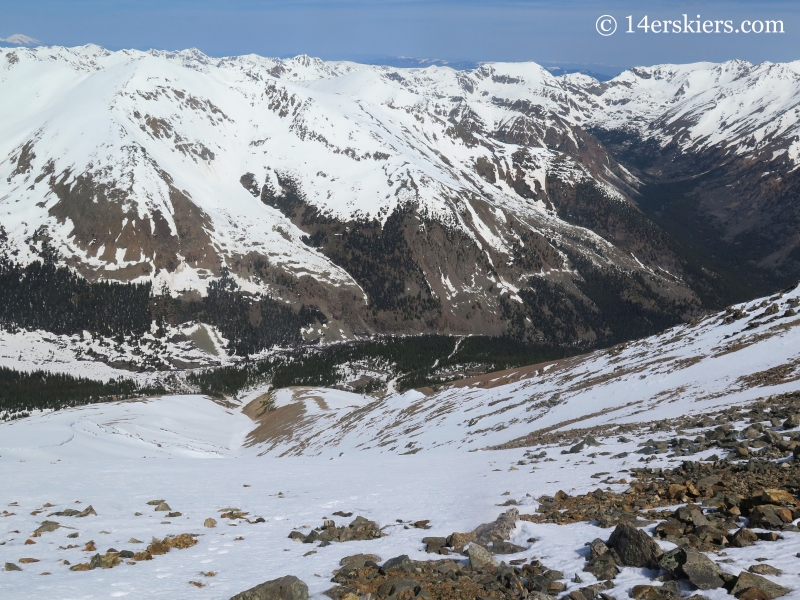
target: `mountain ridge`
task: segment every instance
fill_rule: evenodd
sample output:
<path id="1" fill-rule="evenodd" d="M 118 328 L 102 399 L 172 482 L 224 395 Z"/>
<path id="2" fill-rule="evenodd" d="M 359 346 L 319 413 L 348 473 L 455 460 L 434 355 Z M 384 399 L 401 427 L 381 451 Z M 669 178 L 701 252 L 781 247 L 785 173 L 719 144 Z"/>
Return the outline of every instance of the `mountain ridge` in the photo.
<path id="1" fill-rule="evenodd" d="M 97 46 L 5 50 L 0 93 L 16 118 L 6 129 L 0 164 L 0 213 L 4 213 L 3 246 L 6 257 L 24 266 L 50 248 L 61 265 L 69 266 L 91 281 L 148 282 L 169 307 L 155 312 L 175 325 L 192 314 L 188 303 L 207 296 L 209 283 L 230 278 L 225 291 L 247 297 L 228 331 L 261 327 L 270 300 L 320 315 L 302 335 L 306 341 L 345 339 L 375 333 L 509 334 L 524 341 L 590 347 L 646 334 L 688 318 L 702 309 L 696 277 L 714 280 L 715 274 L 695 276 L 668 234 L 640 209 L 639 190 L 654 174 L 624 161 L 624 152 L 609 153 L 602 132 L 621 131 L 669 148 L 679 134 L 681 112 L 655 121 L 674 137 L 652 136 L 640 125 L 653 115 L 621 99 L 636 85 L 660 94 L 661 110 L 675 103 L 665 98 L 674 87 L 712 76 L 728 86 L 735 71 L 797 84 L 790 65 L 772 69 L 739 62 L 671 69 L 661 66 L 629 71 L 602 83 L 582 74 L 554 75 L 536 63 L 486 63 L 465 72 L 438 66 L 412 70 L 324 61 L 303 55 L 287 60 L 248 56 L 213 59 L 194 49 L 176 52 L 108 51 Z M 773 129 L 761 152 L 784 145 L 777 158 L 786 170 L 796 162 L 791 138 L 797 124 L 786 117 L 786 126 Z M 748 112 L 749 135 L 769 127 Z M 654 91 L 645 85 L 653 80 L 668 82 Z M 688 154 L 707 145 L 680 147 Z M 785 100 L 780 108 L 787 114 L 792 102 Z"/>

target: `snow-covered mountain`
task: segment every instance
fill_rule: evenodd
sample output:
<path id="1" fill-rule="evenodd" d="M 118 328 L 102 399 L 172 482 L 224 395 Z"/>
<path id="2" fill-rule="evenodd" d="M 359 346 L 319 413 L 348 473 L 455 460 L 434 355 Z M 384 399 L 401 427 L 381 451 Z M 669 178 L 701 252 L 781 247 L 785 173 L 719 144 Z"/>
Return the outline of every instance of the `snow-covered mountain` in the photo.
<path id="1" fill-rule="evenodd" d="M 335 338 L 378 332 L 506 333 L 531 342 L 586 344 L 641 335 L 689 317 L 701 306 L 696 279 L 701 278 L 673 242 L 636 207 L 642 179 L 620 163 L 590 131 L 622 131 L 665 148 L 679 146 L 681 153 L 715 149 L 741 156 L 770 147 L 777 178 L 792 177 L 798 160 L 796 99 L 800 80 L 794 65 L 705 64 L 634 69 L 604 84 L 580 73 L 556 77 L 535 63 L 489 63 L 464 72 L 438 66 L 410 69 L 322 61 L 304 56 L 281 61 L 253 55 L 215 59 L 194 50 L 178 52 L 109 51 L 87 47 L 4 50 L 0 73 L 0 104 L 11 117 L 0 123 L 0 238 L 8 257 L 24 266 L 47 252 L 91 281 L 152 282 L 155 294 L 180 299 L 165 315 L 177 324 L 185 317 L 179 303 L 206 295 L 213 281 L 243 292 L 277 299 L 293 309 L 313 305 L 320 317 L 305 320 L 304 338 Z"/>
<path id="2" fill-rule="evenodd" d="M 706 265 L 729 276 L 745 272 L 754 279 L 781 280 L 796 278 L 800 270 L 800 254 L 796 233 L 800 220 L 796 199 L 800 193 L 800 95 L 800 62 L 751 64 L 739 59 L 720 64 L 702 63 L 635 68 L 604 84 L 582 83 L 587 98 L 598 99 L 592 114 L 593 131 L 613 155 L 634 171 L 642 180 L 655 185 L 641 191 L 638 203 L 647 213 L 694 252 L 717 260 Z"/>

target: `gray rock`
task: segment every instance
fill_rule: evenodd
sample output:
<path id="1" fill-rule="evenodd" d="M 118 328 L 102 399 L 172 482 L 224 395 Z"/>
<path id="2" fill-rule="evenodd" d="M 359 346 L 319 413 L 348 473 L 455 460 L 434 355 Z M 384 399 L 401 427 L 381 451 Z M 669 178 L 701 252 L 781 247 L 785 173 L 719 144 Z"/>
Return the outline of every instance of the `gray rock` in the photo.
<path id="1" fill-rule="evenodd" d="M 601 555 L 599 555 L 589 561 L 583 570 L 592 574 L 599 580 L 610 580 L 615 578 L 619 573 L 619 569 L 614 558 L 610 552 Z"/>
<path id="2" fill-rule="evenodd" d="M 765 504 L 753 508 L 749 515 L 749 523 L 751 527 L 770 529 L 779 529 L 783 527 L 784 522 L 780 515 L 780 508 L 776 506 Z"/>
<path id="3" fill-rule="evenodd" d="M 417 582 L 412 579 L 402 579 L 394 584 L 391 590 L 390 594 L 397 595 L 409 591 L 415 593 L 417 586 Z"/>
<path id="4" fill-rule="evenodd" d="M 586 446 L 585 442 L 582 441 L 570 448 L 568 452 L 569 453 L 573 454 L 578 453 L 583 450 Z"/>
<path id="5" fill-rule="evenodd" d="M 296 577 L 290 575 L 260 584 L 250 589 L 233 596 L 230 600 L 308 600 L 308 589 L 307 585 Z"/>
<path id="6" fill-rule="evenodd" d="M 608 547 L 616 551 L 623 565 L 627 566 L 642 567 L 657 569 L 659 566 L 658 561 L 664 553 L 656 542 L 647 534 L 628 523 L 620 523 L 613 531 L 607 543 Z"/>
<path id="7" fill-rule="evenodd" d="M 78 515 L 82 512 L 75 509 L 67 508 L 66 510 L 51 513 L 47 515 L 49 516 L 73 517 Z"/>
<path id="8" fill-rule="evenodd" d="M 380 556 L 373 554 L 357 554 L 342 558 L 340 561 L 340 566 L 352 569 L 362 568 L 368 561 L 376 563 L 380 562 Z"/>
<path id="9" fill-rule="evenodd" d="M 447 538 L 443 537 L 426 537 L 421 540 L 426 546 L 426 552 L 431 553 L 438 553 L 441 549 L 447 545 Z"/>
<path id="10" fill-rule="evenodd" d="M 738 597 L 748 590 L 754 588 L 764 593 L 770 600 L 776 598 L 789 594 L 791 590 L 784 587 L 756 574 L 745 572 L 741 572 L 734 586 L 730 593 Z"/>
<path id="11" fill-rule="evenodd" d="M 404 578 L 397 576 L 390 576 L 385 579 L 383 583 L 378 587 L 377 592 L 377 597 L 384 598 L 391 597 L 391 592 L 395 584 L 402 580 Z"/>
<path id="12" fill-rule="evenodd" d="M 527 549 L 525 548 L 507 541 L 495 541 L 490 548 L 489 548 L 492 554 L 514 554 L 525 551 Z"/>
<path id="13" fill-rule="evenodd" d="M 10 562 L 6 562 L 5 565 L 5 571 L 22 571 L 22 569 L 14 563 Z"/>
<path id="14" fill-rule="evenodd" d="M 471 567 L 476 570 L 480 570 L 489 563 L 494 566 L 498 566 L 498 562 L 486 548 L 476 543 L 471 543 L 467 551 Z"/>
<path id="15" fill-rule="evenodd" d="M 724 585 L 720 570 L 715 563 L 705 555 L 690 547 L 686 546 L 674 549 L 663 556 L 658 564 L 674 577 L 686 579 L 696 587 L 702 590 L 716 589 Z"/>
<path id="16" fill-rule="evenodd" d="M 784 429 L 792 429 L 800 426 L 800 414 L 793 414 L 785 421 L 783 425 Z"/>
<path id="17" fill-rule="evenodd" d="M 400 556 L 392 558 L 384 562 L 380 569 L 383 574 L 390 572 L 394 572 L 398 571 L 403 572 L 409 572 L 412 567 L 412 563 L 408 555 L 400 555 Z"/>
<path id="18" fill-rule="evenodd" d="M 583 587 L 578 590 L 586 599 L 591 600 L 598 597 L 601 593 L 613 588 L 614 586 L 613 582 L 609 581 L 602 581 L 591 585 Z"/>
<path id="19" fill-rule="evenodd" d="M 162 502 L 158 504 L 154 510 L 157 511 L 168 512 L 172 510 L 169 505 L 165 502 L 162 501 Z"/>
<path id="20" fill-rule="evenodd" d="M 517 508 L 512 508 L 503 513 L 492 523 L 483 524 L 477 527 L 474 531 L 477 541 L 482 544 L 487 544 L 494 541 L 499 541 L 508 540 L 510 534 L 519 518 L 519 512 Z"/>
<path id="21" fill-rule="evenodd" d="M 590 553 L 589 560 L 590 562 L 594 560 L 600 556 L 605 555 L 609 550 L 605 543 L 601 539 L 597 538 L 591 542 L 586 544 L 590 547 Z"/>
<path id="22" fill-rule="evenodd" d="M 748 569 L 749 572 L 761 575 L 779 576 L 783 574 L 783 571 L 771 565 L 765 563 L 761 563 L 756 565 L 751 565 Z"/>
<path id="23" fill-rule="evenodd" d="M 40 533 L 51 532 L 56 530 L 61 527 L 60 524 L 54 521 L 45 520 L 41 524 L 35 531 L 35 533 Z"/>
<path id="24" fill-rule="evenodd" d="M 454 561 L 448 561 L 438 565 L 435 570 L 442 574 L 446 574 L 451 572 L 460 571 L 462 568 L 462 564 Z"/>
<path id="25" fill-rule="evenodd" d="M 754 544 L 758 539 L 757 535 L 752 530 L 745 528 L 740 528 L 729 538 L 731 546 L 739 548 L 750 546 Z"/>

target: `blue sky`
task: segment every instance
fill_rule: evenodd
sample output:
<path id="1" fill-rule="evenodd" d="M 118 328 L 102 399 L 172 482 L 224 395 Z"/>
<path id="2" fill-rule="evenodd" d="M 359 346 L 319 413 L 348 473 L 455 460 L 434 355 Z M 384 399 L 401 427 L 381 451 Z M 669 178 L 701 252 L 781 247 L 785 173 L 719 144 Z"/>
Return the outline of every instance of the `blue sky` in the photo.
<path id="1" fill-rule="evenodd" d="M 68 45 L 95 43 L 111 49 L 134 48 L 184 49 L 193 46 L 213 56 L 253 53 L 271 56 L 288 56 L 303 53 L 328 59 L 366 60 L 382 56 L 404 56 L 479 61 L 535 61 L 543 64 L 584 65 L 602 71 L 617 71 L 634 65 L 742 58 L 754 62 L 800 60 L 800 1 L 749 2 L 689 1 L 667 2 L 656 0 L 588 2 L 580 0 L 553 2 L 539 0 L 453 1 L 391 0 L 276 1 L 232 0 L 223 3 L 206 0 L 0 0 L 0 38 L 19 33 L 31 36 L 47 44 Z M 624 33 L 629 14 L 636 25 L 646 14 L 650 19 L 679 20 L 685 12 L 691 19 L 730 20 L 737 26 L 744 20 L 783 20 L 785 31 L 783 35 L 681 34 Z M 603 13 L 616 17 L 619 30 L 610 37 L 600 36 L 595 29 L 596 21 Z"/>

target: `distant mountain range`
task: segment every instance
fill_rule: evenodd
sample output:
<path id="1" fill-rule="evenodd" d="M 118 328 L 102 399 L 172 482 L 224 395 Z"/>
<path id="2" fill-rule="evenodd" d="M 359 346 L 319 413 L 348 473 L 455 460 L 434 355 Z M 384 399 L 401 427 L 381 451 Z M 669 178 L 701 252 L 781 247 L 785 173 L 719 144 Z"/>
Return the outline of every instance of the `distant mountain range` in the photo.
<path id="1" fill-rule="evenodd" d="M 772 291 L 800 277 L 800 214 L 797 207 L 800 155 L 800 64 L 703 63 L 633 68 L 606 82 L 582 73 L 557 74 L 534 63 L 484 63 L 460 70 L 440 63 L 417 68 L 324 61 L 306 56 L 277 60 L 253 55 L 217 59 L 196 51 L 113 51 L 85 46 L 4 49 L 0 55 L 0 102 L 8 117 L 0 125 L 0 275 L 15 285 L 0 314 L 4 326 L 125 336 L 191 321 L 205 322 L 237 354 L 254 353 L 272 345 L 388 334 L 425 333 L 503 335 L 521 342 L 585 349 L 649 334 L 711 308 Z"/>
<path id="2" fill-rule="evenodd" d="M 456 70 L 475 70 L 485 63 L 479 61 L 434 59 L 397 56 L 387 56 L 385 57 L 365 58 L 359 61 L 365 64 L 396 67 L 401 68 L 424 68 L 430 66 L 436 66 L 449 67 Z M 555 76 L 578 73 L 587 75 L 601 81 L 607 81 L 613 78 L 621 70 L 606 69 L 601 73 L 591 66 L 552 66 L 542 65 Z"/>
<path id="3" fill-rule="evenodd" d="M 39 40 L 23 34 L 14 34 L 6 38 L 0 38 L 0 43 L 4 43 L 16 46 L 37 46 L 42 44 Z"/>

